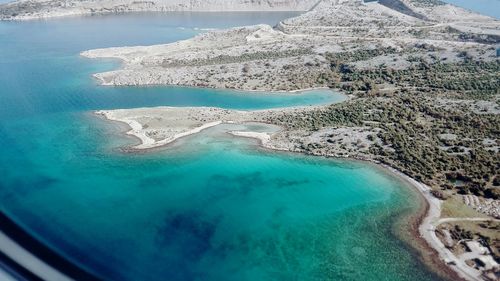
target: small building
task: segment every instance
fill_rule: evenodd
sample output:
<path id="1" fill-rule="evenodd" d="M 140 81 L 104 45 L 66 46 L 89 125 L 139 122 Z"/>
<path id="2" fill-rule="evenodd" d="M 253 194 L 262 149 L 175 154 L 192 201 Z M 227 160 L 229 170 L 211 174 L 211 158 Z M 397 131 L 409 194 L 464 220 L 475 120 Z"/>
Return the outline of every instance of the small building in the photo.
<path id="1" fill-rule="evenodd" d="M 482 255 L 489 254 L 489 250 L 478 242 L 479 241 L 467 241 L 465 243 L 467 247 L 470 251 L 479 255 Z"/>

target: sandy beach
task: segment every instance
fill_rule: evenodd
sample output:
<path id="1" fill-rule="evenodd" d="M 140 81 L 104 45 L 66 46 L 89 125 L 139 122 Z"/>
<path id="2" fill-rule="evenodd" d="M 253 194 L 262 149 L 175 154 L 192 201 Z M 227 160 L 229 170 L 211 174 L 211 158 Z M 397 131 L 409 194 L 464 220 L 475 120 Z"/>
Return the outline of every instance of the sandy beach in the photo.
<path id="1" fill-rule="evenodd" d="M 233 110 L 211 107 L 165 107 L 104 110 L 96 111 L 95 114 L 103 117 L 109 120 L 121 122 L 126 124 L 131 128 L 125 133 L 139 139 L 140 143 L 131 147 L 136 150 L 155 148 L 167 145 L 180 138 L 198 133 L 208 128 L 222 124 L 240 124 L 253 122 L 264 123 L 271 123 L 271 121 L 276 115 L 288 112 L 299 112 L 313 110 L 322 106 L 309 106 L 305 107 L 298 107 L 280 108 L 265 110 L 255 110 L 251 111 Z M 229 132 L 237 136 L 258 138 L 267 147 L 277 149 L 281 147 L 286 147 L 287 141 L 276 138 L 271 139 L 270 135 L 264 134 L 257 132 Z M 283 132 L 283 131 L 275 133 L 275 135 Z"/>
<path id="2" fill-rule="evenodd" d="M 399 177 L 411 185 L 422 197 L 425 201 L 425 210 L 420 217 L 416 218 L 419 224 L 418 227 L 418 232 L 414 233 L 417 239 L 422 239 L 432 251 L 435 251 L 434 255 L 429 255 L 431 260 L 426 262 L 428 263 L 434 260 L 440 261 L 446 266 L 440 266 L 437 264 L 432 264 L 432 267 L 437 268 L 441 271 L 444 269 L 452 269 L 452 272 L 447 272 L 447 274 L 453 273 L 463 280 L 478 280 L 480 276 L 469 268 L 464 262 L 460 262 L 458 258 L 451 253 L 443 244 L 435 234 L 435 228 L 441 217 L 441 201 L 430 193 L 431 188 L 425 184 L 421 183 L 399 171 L 387 165 L 379 164 L 380 165 L 393 174 Z"/>

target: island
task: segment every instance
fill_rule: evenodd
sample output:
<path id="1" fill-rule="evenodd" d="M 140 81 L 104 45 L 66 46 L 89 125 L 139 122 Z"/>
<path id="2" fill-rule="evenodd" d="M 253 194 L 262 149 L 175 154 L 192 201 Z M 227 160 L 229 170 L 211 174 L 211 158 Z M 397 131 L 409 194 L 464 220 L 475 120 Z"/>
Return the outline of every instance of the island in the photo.
<path id="1" fill-rule="evenodd" d="M 494 280 L 498 275 L 500 211 L 499 113 L 500 67 L 496 46 L 500 43 L 500 24 L 498 20 L 434 0 L 399 0 L 360 1 L 324 0 L 306 14 L 280 22 L 277 26 L 260 25 L 208 32 L 187 40 L 164 45 L 113 48 L 86 51 L 81 54 L 89 58 L 116 58 L 122 61 L 121 69 L 95 74 L 97 81 L 106 86 L 157 85 L 173 85 L 235 89 L 250 91 L 291 91 L 327 87 L 349 95 L 349 100 L 342 103 L 317 107 L 242 112 L 211 108 L 152 108 L 100 111 L 107 118 L 128 123 L 133 128 L 129 133 L 138 136 L 143 141 L 135 149 L 151 148 L 169 143 L 182 136 L 222 123 L 261 122 L 279 126 L 281 130 L 270 134 L 254 132 L 236 132 L 236 135 L 259 138 L 264 147 L 323 156 L 355 158 L 379 163 L 401 174 L 418 187 L 427 200 L 429 208 L 418 232 L 439 255 L 425 257 L 430 265 L 446 264 L 465 280 Z"/>
<path id="2" fill-rule="evenodd" d="M 22 1 L 0 6 L 1 19 L 26 19 L 76 14 L 133 11 L 212 10 L 219 5 L 220 10 L 302 10 L 304 14 L 281 22 L 275 26 L 259 25 L 206 32 L 191 39 L 163 45 L 109 48 L 84 51 L 82 57 L 95 59 L 112 58 L 121 60 L 122 68 L 93 75 L 103 86 L 129 86 L 170 85 L 234 89 L 248 91 L 298 91 L 326 87 L 349 96 L 345 102 L 330 105 L 253 111 L 240 111 L 217 108 L 178 108 L 168 107 L 102 110 L 95 113 L 111 120 L 123 122 L 130 126 L 129 133 L 141 141 L 129 150 L 155 149 L 218 124 L 260 122 L 281 128 L 272 132 L 234 131 L 233 135 L 258 139 L 264 148 L 332 157 L 344 157 L 375 162 L 403 177 L 420 191 L 427 205 L 424 214 L 413 227 L 417 237 L 424 240 L 414 242 L 421 251 L 423 260 L 442 276 L 451 280 L 497 280 L 500 273 L 500 156 L 500 62 L 499 57 L 500 21 L 436 0 L 399 0 L 247 1 L 203 1 L 191 1 L 187 7 L 176 1 L 132 2 L 117 6 L 117 1 L 107 1 L 97 7 L 90 1 Z"/>

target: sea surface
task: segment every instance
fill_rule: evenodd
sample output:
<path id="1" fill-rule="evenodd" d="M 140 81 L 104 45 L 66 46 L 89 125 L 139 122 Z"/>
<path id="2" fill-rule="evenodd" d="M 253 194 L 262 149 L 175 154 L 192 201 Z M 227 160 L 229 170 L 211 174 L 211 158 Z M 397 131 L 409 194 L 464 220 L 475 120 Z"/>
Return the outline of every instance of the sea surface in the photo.
<path id="1" fill-rule="evenodd" d="M 119 149 L 138 141 L 123 135 L 125 126 L 97 118 L 91 110 L 165 105 L 176 106 L 217 106 L 244 110 L 338 102 L 345 97 L 328 91 L 319 91 L 297 94 L 250 93 L 205 89 L 170 87 L 105 87 L 97 85 L 90 74 L 118 67 L 118 62 L 87 60 L 77 55 L 83 50 L 102 47 L 164 43 L 189 38 L 208 28 L 221 28 L 258 23 L 274 23 L 295 13 L 171 13 L 167 14 L 137 14 L 98 16 L 26 22 L 0 22 L 0 194 L 0 209 L 33 235 L 67 258 L 106 280 L 431 280 L 438 280 L 418 259 L 415 253 L 398 238 L 395 222 L 419 208 L 416 194 L 396 178 L 370 164 L 267 151 L 259 148 L 254 141 L 230 136 L 225 132 L 235 127 L 219 126 L 181 140 L 170 147 L 142 153 L 127 153 Z M 265 130 L 257 125 L 238 129 Z"/>

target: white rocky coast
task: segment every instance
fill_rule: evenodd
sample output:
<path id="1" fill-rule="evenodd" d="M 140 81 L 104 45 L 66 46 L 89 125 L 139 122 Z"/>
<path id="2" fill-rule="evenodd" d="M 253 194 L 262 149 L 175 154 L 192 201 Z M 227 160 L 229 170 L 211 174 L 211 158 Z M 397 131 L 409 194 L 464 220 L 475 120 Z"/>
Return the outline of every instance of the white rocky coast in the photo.
<path id="1" fill-rule="evenodd" d="M 248 90 L 289 91 L 326 86 L 341 87 L 335 79 L 325 79 L 332 76 L 331 68 L 339 53 L 351 53 L 348 67 L 372 69 L 384 66 L 397 70 L 410 68 L 422 59 L 436 62 L 451 63 L 462 60 L 463 54 L 480 61 L 496 60 L 492 44 L 500 40 L 500 21 L 449 5 L 431 5 L 419 0 L 385 1 L 364 3 L 360 0 L 322 0 L 313 10 L 298 17 L 283 21 L 276 28 L 266 25 L 259 25 L 205 33 L 188 40 L 164 45 L 112 48 L 86 51 L 81 54 L 89 58 L 118 58 L 124 62 L 121 69 L 94 75 L 104 85 L 179 85 Z M 403 4 L 405 9 L 397 5 L 392 2 Z M 472 39 L 464 40 L 465 35 Z"/>
<path id="2" fill-rule="evenodd" d="M 230 110 L 212 107 L 157 107 L 153 108 L 145 108 L 106 110 L 97 111 L 96 114 L 111 120 L 125 123 L 129 125 L 130 129 L 127 134 L 137 137 L 141 142 L 131 148 L 137 150 L 154 148 L 167 145 L 180 138 L 201 132 L 202 130 L 222 124 L 240 124 L 257 122 L 266 123 L 277 114 L 287 112 L 292 112 L 312 110 L 315 107 L 291 108 L 248 111 Z M 277 149 L 283 149 L 290 143 L 283 138 L 277 137 L 281 132 L 274 132 L 273 134 L 260 132 L 253 132 L 231 131 L 230 133 L 236 136 L 246 137 L 259 139 L 265 147 Z"/>
<path id="3" fill-rule="evenodd" d="M 124 0 L 104 0 L 100 1 L 90 0 L 72 0 L 68 1 L 56 0 L 20 0 L 16 2 L 0 5 L 0 19 L 7 20 L 25 20 L 69 16 L 112 13 L 137 12 L 157 12 L 180 11 L 201 11 L 205 12 L 228 11 L 305 11 L 313 7 L 319 0 L 268 0 L 264 1 L 256 0 L 150 0 L 146 1 Z"/>

